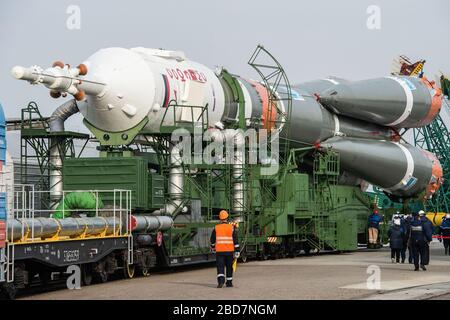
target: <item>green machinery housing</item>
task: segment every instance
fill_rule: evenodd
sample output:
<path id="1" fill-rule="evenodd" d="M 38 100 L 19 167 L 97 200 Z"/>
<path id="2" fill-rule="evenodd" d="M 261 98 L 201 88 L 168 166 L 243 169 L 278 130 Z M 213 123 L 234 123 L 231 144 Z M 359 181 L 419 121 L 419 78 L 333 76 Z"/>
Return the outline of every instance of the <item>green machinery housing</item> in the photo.
<path id="1" fill-rule="evenodd" d="M 338 181 L 341 173 L 338 153 L 320 152 L 312 145 L 293 149 L 287 141 L 280 140 L 279 172 L 269 175 L 261 175 L 262 164 L 242 163 L 242 179 L 244 187 L 243 212 L 238 226 L 242 260 L 253 258 L 267 259 L 325 250 L 342 251 L 356 250 L 359 243 L 366 243 L 367 218 L 370 213 L 371 199 L 357 186 L 340 185 Z M 199 127 L 175 121 L 172 127 L 161 127 L 158 133 L 145 132 L 141 129 L 119 134 L 91 130 L 99 144 L 100 157 L 84 157 L 71 152 L 60 153 L 64 156 L 62 171 L 64 190 L 104 190 L 123 189 L 132 191 L 132 207 L 135 214 L 155 214 L 169 202 L 169 182 L 171 133 L 180 127 L 192 134 Z M 232 190 L 236 178 L 232 173 L 231 165 L 230 164 L 183 163 L 184 185 L 181 204 L 173 214 L 174 226 L 163 234 L 164 244 L 170 264 L 188 263 L 210 258 L 209 236 L 213 227 L 218 221 L 218 212 L 226 208 L 234 218 Z M 249 63 L 259 73 L 267 88 L 273 88 L 269 96 L 272 101 L 283 99 L 290 111 L 290 87 L 282 66 L 262 47 L 258 46 Z M 222 74 L 223 80 L 231 84 L 233 98 L 238 103 L 240 115 L 244 115 L 245 102 L 235 78 L 224 70 Z M 33 126 L 23 121 L 22 130 L 28 134 L 22 137 L 25 146 L 34 147 L 26 141 L 51 139 L 44 135 L 33 137 Z M 167 108 L 202 108 L 200 137 L 206 130 L 208 106 L 180 106 L 173 102 Z M 263 53 L 273 61 L 268 74 L 257 60 Z M 273 94 L 279 85 L 283 85 L 287 93 L 285 97 Z M 283 121 L 289 130 L 289 112 L 285 113 Z M 60 135 L 60 142 L 85 137 L 65 137 Z M 236 129 L 245 127 L 244 120 L 236 124 Z M 120 137 L 127 137 L 127 143 L 121 144 Z M 30 157 L 31 152 L 23 152 L 22 157 Z M 108 204 L 113 199 L 104 198 L 103 203 Z M 44 177 L 49 174 L 44 167 L 42 171 Z M 105 140 L 106 135 L 115 138 Z"/>

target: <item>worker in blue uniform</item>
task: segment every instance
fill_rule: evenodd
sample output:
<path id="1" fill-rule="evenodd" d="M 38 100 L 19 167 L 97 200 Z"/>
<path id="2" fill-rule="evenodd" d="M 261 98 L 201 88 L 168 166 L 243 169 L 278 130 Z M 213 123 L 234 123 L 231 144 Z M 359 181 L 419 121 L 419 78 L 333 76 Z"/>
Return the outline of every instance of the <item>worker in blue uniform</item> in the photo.
<path id="1" fill-rule="evenodd" d="M 426 266 L 429 262 L 429 256 L 427 253 L 427 248 L 428 244 L 432 241 L 432 229 L 428 223 L 420 217 L 425 215 L 422 209 L 419 213 L 415 212 L 411 221 L 408 232 L 410 235 L 410 243 L 413 255 L 413 259 L 415 268 L 414 271 L 419 271 L 419 265 L 422 270 L 427 271 Z"/>
<path id="2" fill-rule="evenodd" d="M 391 251 L 391 257 L 392 263 L 399 263 L 400 261 L 401 252 L 403 248 L 404 243 L 405 231 L 401 226 L 401 221 L 399 216 L 395 216 L 393 220 L 393 225 L 389 228 L 388 233 Z"/>
<path id="3" fill-rule="evenodd" d="M 375 209 L 368 219 L 368 236 L 369 240 L 368 243 L 368 248 L 376 248 L 376 246 L 378 242 L 379 226 L 382 219 L 381 215 L 379 214 L 378 210 Z"/>
<path id="4" fill-rule="evenodd" d="M 442 241 L 444 246 L 445 254 L 445 255 L 450 254 L 450 249 L 449 251 L 450 243 L 450 213 L 447 213 L 442 221 L 442 222 L 439 229 L 440 241 Z"/>
<path id="5" fill-rule="evenodd" d="M 425 252 L 424 260 L 424 264 L 425 266 L 429 264 L 430 256 L 430 249 L 429 244 L 431 243 L 433 234 L 433 225 L 431 221 L 427 218 L 425 213 L 423 210 L 419 211 L 419 215 L 420 219 L 424 225 L 424 229 L 426 233 L 426 236 L 427 240 L 425 243 L 425 249 L 424 254 Z"/>
<path id="6" fill-rule="evenodd" d="M 404 246 L 405 254 L 406 257 L 406 248 L 408 251 L 408 260 L 409 264 L 413 264 L 413 256 L 410 241 L 410 233 L 407 231 L 409 230 L 412 219 L 412 215 L 411 214 L 407 214 L 404 220 L 405 236 L 405 248 Z"/>
<path id="7" fill-rule="evenodd" d="M 408 248 L 408 239 L 406 230 L 407 232 L 406 220 L 405 215 L 401 214 L 397 211 L 396 215 L 394 217 L 394 222 L 395 224 L 395 219 L 399 219 L 400 223 L 400 228 L 402 232 L 403 236 L 402 241 L 403 239 L 402 247 L 400 251 L 401 261 L 401 263 L 405 263 L 406 257 L 406 251 Z M 412 256 L 411 259 L 412 261 Z"/>

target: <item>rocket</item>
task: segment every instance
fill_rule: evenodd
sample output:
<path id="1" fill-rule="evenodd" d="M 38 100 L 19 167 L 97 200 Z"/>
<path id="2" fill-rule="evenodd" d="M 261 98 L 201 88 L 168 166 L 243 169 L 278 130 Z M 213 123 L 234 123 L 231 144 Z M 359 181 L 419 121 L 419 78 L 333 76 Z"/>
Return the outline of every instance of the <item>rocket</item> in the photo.
<path id="1" fill-rule="evenodd" d="M 436 192 L 442 181 L 442 168 L 434 155 L 401 141 L 399 129 L 426 126 L 437 116 L 441 107 L 442 93 L 433 83 L 424 78 L 390 76 L 358 81 L 351 81 L 334 77 L 311 81 L 291 87 L 292 103 L 289 122 L 279 121 L 279 115 L 287 112 L 285 103 L 281 100 L 275 103 L 269 97 L 269 91 L 263 83 L 238 76 L 233 76 L 242 91 L 245 106 L 244 121 L 248 128 L 278 130 L 282 139 L 289 139 L 292 147 L 316 145 L 323 150 L 334 150 L 340 154 L 342 169 L 355 177 L 373 184 L 396 196 L 411 197 L 424 192 L 427 199 Z M 35 66 L 28 68 L 17 66 L 10 71 L 16 79 L 25 80 L 33 84 L 42 84 L 49 88 L 52 98 L 72 94 L 88 128 L 104 132 L 121 133 L 134 128 L 157 133 L 164 126 L 175 125 L 174 121 L 187 122 L 197 122 L 202 110 L 185 112 L 182 108 L 170 108 L 171 104 L 191 106 L 208 106 L 208 128 L 228 129 L 239 122 L 239 105 L 234 96 L 234 90 L 220 69 L 212 70 L 201 64 L 191 61 L 181 52 L 138 47 L 129 49 L 121 48 L 108 48 L 99 50 L 77 67 L 71 67 L 58 61 L 52 67 L 45 69 Z M 280 86 L 278 95 L 286 94 L 287 89 Z"/>

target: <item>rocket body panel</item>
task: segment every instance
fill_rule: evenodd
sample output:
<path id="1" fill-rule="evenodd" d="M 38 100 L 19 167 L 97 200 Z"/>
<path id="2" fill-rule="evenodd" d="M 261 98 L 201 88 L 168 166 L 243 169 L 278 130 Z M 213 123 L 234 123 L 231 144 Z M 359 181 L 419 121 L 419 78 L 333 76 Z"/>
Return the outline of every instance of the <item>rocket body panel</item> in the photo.
<path id="1" fill-rule="evenodd" d="M 420 127 L 431 122 L 437 114 L 439 110 L 433 110 L 433 98 L 437 93 L 428 88 L 423 79 L 412 77 L 386 77 L 352 82 L 347 84 L 337 84 L 327 89 L 320 94 L 320 102 L 337 113 L 385 126 L 400 128 Z"/>
<path id="2" fill-rule="evenodd" d="M 295 86 L 292 90 L 296 93 L 293 95 L 291 116 L 290 123 L 290 139 L 301 143 L 312 144 L 318 143 L 336 135 L 341 135 L 358 138 L 390 140 L 396 136 L 396 132 L 390 128 L 339 115 L 335 115 L 325 108 L 309 93 Z M 329 82 L 324 80 L 319 80 L 322 81 Z"/>
<path id="3" fill-rule="evenodd" d="M 424 154 L 422 150 L 411 145 L 392 142 L 335 137 L 321 144 L 321 147 L 337 151 L 340 155 L 341 167 L 355 175 L 398 196 L 411 196 L 425 190 L 433 179 L 432 169 L 433 165 L 432 161 Z"/>
<path id="4" fill-rule="evenodd" d="M 339 131 L 348 137 L 368 139 L 381 140 L 394 140 L 398 139 L 398 133 L 394 130 L 388 127 L 380 126 L 375 124 L 352 118 L 343 116 L 335 116 L 335 121 L 339 121 Z"/>
<path id="5" fill-rule="evenodd" d="M 113 132 L 117 132 L 126 130 L 135 126 L 145 118 L 156 100 L 161 93 L 155 88 L 161 88 L 161 85 L 149 70 L 149 65 L 137 54 L 128 49 L 116 48 L 101 49 L 91 56 L 83 63 L 89 67 L 89 79 L 93 79 L 100 82 L 107 81 L 107 88 L 101 93 L 95 96 L 87 95 L 87 104 L 79 104 L 79 108 L 85 119 L 94 126 L 100 129 Z M 125 113 L 122 109 L 129 106 Z"/>
<path id="6" fill-rule="evenodd" d="M 294 85 L 294 87 L 299 88 L 308 92 L 312 95 L 315 94 L 319 94 L 332 86 L 339 84 L 347 84 L 351 82 L 348 80 L 336 77 L 328 77 L 328 78 L 309 81 Z"/>
<path id="7" fill-rule="evenodd" d="M 174 100 L 180 105 L 194 105 L 203 106 L 207 104 L 212 112 L 209 112 L 210 125 L 220 121 L 223 113 L 224 103 L 224 94 L 222 86 L 212 70 L 202 65 L 191 61 L 168 57 L 158 56 L 158 50 L 139 48 L 130 49 L 114 48 L 109 48 L 96 51 L 84 64 L 90 69 L 89 77 L 101 82 L 107 80 L 107 88 L 98 96 L 87 96 L 87 104 L 80 103 L 79 108 L 86 120 L 97 128 L 107 131 L 118 132 L 130 129 L 140 123 L 147 116 L 149 120 L 146 130 L 158 132 L 164 118 L 164 125 L 173 125 L 174 108 L 170 108 L 164 117 L 165 111 L 170 101 Z M 183 109 L 186 110 L 185 114 L 190 114 L 191 110 L 187 111 L 187 108 L 177 108 L 176 113 L 177 120 L 183 121 Z M 202 112 L 197 109 L 198 113 Z"/>
<path id="8" fill-rule="evenodd" d="M 308 93 L 298 88 L 294 88 L 295 94 L 292 101 L 292 106 L 290 122 L 290 139 L 301 144 L 306 144 L 310 145 L 318 143 L 323 140 L 333 136 L 334 124 L 333 116 L 325 109 Z M 284 130 L 281 134 L 282 137 L 286 137 Z"/>
<path id="9" fill-rule="evenodd" d="M 339 135 L 348 137 L 368 139 L 389 140 L 397 139 L 398 134 L 390 128 L 363 121 L 358 119 L 346 117 L 341 115 L 332 114 L 329 110 L 324 108 L 321 105 L 321 108 L 332 116 L 333 135 Z M 299 88 L 307 91 L 311 94 L 319 94 L 329 88 L 339 84 L 348 84 L 351 82 L 345 79 L 334 77 L 329 77 L 325 79 L 314 80 L 298 84 L 294 87 Z M 367 187 L 368 183 L 354 174 L 348 171 L 343 171 L 340 176 L 338 183 L 342 185 L 349 185 L 354 186 L 359 185 L 363 189 Z M 323 136 L 321 140 L 325 140 L 331 136 Z"/>

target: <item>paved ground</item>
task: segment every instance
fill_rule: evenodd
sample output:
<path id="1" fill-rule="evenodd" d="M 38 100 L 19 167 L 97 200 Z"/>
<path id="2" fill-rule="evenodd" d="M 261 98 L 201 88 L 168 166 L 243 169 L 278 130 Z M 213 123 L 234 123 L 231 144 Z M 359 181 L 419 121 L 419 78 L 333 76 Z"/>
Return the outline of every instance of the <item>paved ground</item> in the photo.
<path id="1" fill-rule="evenodd" d="M 320 255 L 268 261 L 254 261 L 239 265 L 235 278 L 235 288 L 215 289 L 215 270 L 213 266 L 183 270 L 175 272 L 154 274 L 147 278 L 137 278 L 129 280 L 120 280 L 84 287 L 80 290 L 62 290 L 24 297 L 23 299 L 180 299 L 431 299 L 450 299 L 450 256 L 444 256 L 442 245 L 438 242 L 433 242 L 431 253 L 431 264 L 428 271 L 414 272 L 411 264 L 391 264 L 388 248 L 377 251 L 363 250 L 351 253 Z M 377 287 L 376 277 L 371 270 L 379 271 L 381 281 Z M 367 286 L 368 278 L 372 275 L 369 281 L 370 291 Z"/>

